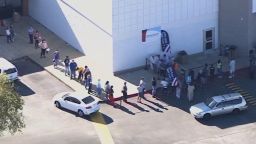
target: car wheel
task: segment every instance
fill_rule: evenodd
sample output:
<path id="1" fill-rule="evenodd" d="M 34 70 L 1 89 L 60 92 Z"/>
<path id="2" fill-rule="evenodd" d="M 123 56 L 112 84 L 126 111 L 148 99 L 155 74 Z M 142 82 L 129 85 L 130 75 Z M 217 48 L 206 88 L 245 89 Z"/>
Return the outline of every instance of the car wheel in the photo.
<path id="1" fill-rule="evenodd" d="M 236 114 L 240 112 L 240 109 L 236 108 L 233 110 L 234 111 L 232 112 Z"/>
<path id="2" fill-rule="evenodd" d="M 84 114 L 82 110 L 78 110 L 78 114 L 81 118 L 82 116 L 83 118 Z"/>
<path id="3" fill-rule="evenodd" d="M 207 119 L 211 118 L 211 114 L 207 113 L 205 114 L 204 114 L 203 118 L 206 119 Z"/>
<path id="4" fill-rule="evenodd" d="M 61 107 L 60 103 L 56 101 L 55 104 L 55 105 L 57 108 L 61 108 Z"/>

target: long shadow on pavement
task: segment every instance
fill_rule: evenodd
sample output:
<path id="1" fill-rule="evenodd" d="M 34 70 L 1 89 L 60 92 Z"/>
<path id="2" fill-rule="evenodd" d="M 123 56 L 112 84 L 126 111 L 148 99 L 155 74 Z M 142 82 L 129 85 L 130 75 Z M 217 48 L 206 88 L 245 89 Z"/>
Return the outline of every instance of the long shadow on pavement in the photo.
<path id="1" fill-rule="evenodd" d="M 149 111 L 141 107 L 135 103 L 127 101 L 126 103 L 134 107 L 143 112 L 149 112 Z"/>
<path id="2" fill-rule="evenodd" d="M 158 107 L 165 110 L 167 110 L 169 109 L 165 107 L 159 103 L 146 99 L 143 99 L 146 101 L 153 104 Z"/>
<path id="3" fill-rule="evenodd" d="M 149 105 L 145 103 L 141 102 L 141 104 L 142 104 L 157 112 L 159 112 L 163 113 L 163 111 L 159 109 Z"/>

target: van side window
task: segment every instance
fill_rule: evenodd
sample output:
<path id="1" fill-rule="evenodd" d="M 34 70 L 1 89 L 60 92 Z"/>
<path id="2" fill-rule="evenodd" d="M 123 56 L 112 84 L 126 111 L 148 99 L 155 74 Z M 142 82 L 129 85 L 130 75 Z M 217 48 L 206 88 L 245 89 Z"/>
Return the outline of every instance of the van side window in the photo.
<path id="1" fill-rule="evenodd" d="M 221 108 L 225 106 L 225 103 L 223 102 L 221 102 L 216 105 L 217 108 Z"/>
<path id="2" fill-rule="evenodd" d="M 234 104 L 234 105 L 242 103 L 242 98 L 240 97 L 237 99 L 232 100 L 232 104 Z"/>

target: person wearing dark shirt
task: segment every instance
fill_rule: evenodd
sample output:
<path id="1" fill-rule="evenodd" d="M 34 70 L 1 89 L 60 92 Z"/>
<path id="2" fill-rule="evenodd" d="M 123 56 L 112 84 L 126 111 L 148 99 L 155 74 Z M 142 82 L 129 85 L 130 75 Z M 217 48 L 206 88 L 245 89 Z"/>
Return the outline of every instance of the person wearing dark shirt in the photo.
<path id="1" fill-rule="evenodd" d="M 66 56 L 65 60 L 64 58 L 65 71 L 65 75 L 70 75 L 70 67 L 69 69 L 70 61 L 69 56 Z"/>
<path id="2" fill-rule="evenodd" d="M 70 77 L 71 79 L 75 79 L 76 78 L 76 74 L 77 64 L 73 59 L 72 62 L 70 64 L 70 69 L 71 73 Z"/>

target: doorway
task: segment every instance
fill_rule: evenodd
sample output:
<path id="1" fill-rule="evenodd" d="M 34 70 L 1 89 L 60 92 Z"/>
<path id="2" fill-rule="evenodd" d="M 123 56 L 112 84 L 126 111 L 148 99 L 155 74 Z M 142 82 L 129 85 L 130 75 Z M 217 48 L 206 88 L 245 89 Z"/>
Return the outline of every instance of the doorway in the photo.
<path id="1" fill-rule="evenodd" d="M 203 31 L 203 45 L 204 51 L 210 50 L 215 48 L 215 28 L 209 28 L 211 29 L 207 29 Z"/>

